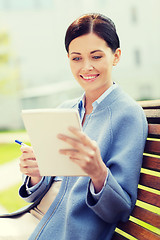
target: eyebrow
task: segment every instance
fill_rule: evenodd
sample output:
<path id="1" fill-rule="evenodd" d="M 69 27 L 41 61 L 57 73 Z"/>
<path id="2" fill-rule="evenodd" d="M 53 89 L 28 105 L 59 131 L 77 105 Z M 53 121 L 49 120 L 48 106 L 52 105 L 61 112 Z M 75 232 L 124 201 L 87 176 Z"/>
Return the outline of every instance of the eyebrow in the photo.
<path id="1" fill-rule="evenodd" d="M 95 51 L 91 51 L 90 54 L 92 54 L 98 52 L 104 52 L 101 50 L 93 50 Z M 81 55 L 81 53 L 77 52 L 73 52 L 70 54 L 74 54 Z"/>
<path id="2" fill-rule="evenodd" d="M 70 54 L 76 54 L 81 55 L 81 53 L 77 52 L 73 52 Z"/>
<path id="3" fill-rule="evenodd" d="M 104 52 L 101 50 L 95 50 L 90 53 L 92 54 L 96 52 Z"/>

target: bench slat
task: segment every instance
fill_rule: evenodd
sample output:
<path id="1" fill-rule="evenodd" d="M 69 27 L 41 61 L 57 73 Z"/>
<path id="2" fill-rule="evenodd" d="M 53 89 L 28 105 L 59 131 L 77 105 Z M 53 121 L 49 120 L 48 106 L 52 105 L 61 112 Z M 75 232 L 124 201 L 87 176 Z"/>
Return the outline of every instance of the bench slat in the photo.
<path id="1" fill-rule="evenodd" d="M 160 207 L 160 195 L 158 195 L 154 193 L 152 193 L 148 191 L 142 189 L 138 189 L 138 200 L 142 201 L 149 204 L 153 205 L 157 207 Z"/>
<path id="2" fill-rule="evenodd" d="M 160 118 L 160 109 L 144 109 L 144 112 L 147 118 Z"/>
<path id="3" fill-rule="evenodd" d="M 148 130 L 149 136 L 155 135 L 153 136 L 156 137 L 156 136 L 159 137 L 160 135 L 160 124 L 149 124 L 148 126 Z"/>
<path id="4" fill-rule="evenodd" d="M 113 238 L 112 236 L 112 240 L 127 240 L 129 239 L 121 235 L 116 232 L 115 231 Z"/>
<path id="5" fill-rule="evenodd" d="M 160 190 L 160 178 L 156 176 L 148 175 L 150 174 L 141 173 L 140 175 L 140 179 L 139 183 L 144 186 L 145 186 L 156 189 L 156 190 Z"/>
<path id="6" fill-rule="evenodd" d="M 133 236 L 139 240 L 160 240 L 160 236 L 159 236 L 156 234 L 144 228 L 133 222 L 129 221 L 128 221 L 125 223 L 120 222 L 118 225 L 118 228 Z"/>
<path id="7" fill-rule="evenodd" d="M 149 100 L 145 101 L 138 101 L 138 103 L 142 106 L 140 107 L 147 108 L 160 108 L 160 100 Z"/>
<path id="8" fill-rule="evenodd" d="M 160 141 L 147 140 L 146 143 L 144 152 L 146 153 L 159 154 L 160 154 Z"/>
<path id="9" fill-rule="evenodd" d="M 157 141 L 157 139 L 160 139 L 160 98 L 159 100 L 141 101 L 137 101 L 142 107 L 147 118 L 148 124 L 148 139 L 147 139 L 144 153 L 143 160 L 142 168 L 155 171 L 156 172 L 160 172 L 160 158 L 157 156 L 160 156 L 160 141 Z M 152 189 L 160 190 L 160 177 L 159 177 L 144 173 L 141 173 L 140 178 L 139 184 L 138 195 L 137 199 L 145 203 L 147 203 L 160 208 L 160 196 L 159 192 L 152 192 L 151 193 Z M 133 222 L 130 220 L 125 223 L 120 222 L 118 225 L 118 228 L 134 237 L 139 240 L 160 240 L 160 236 L 141 226 L 135 223 L 133 218 Z M 152 212 L 139 206 L 135 206 L 135 207 L 131 215 L 135 218 L 145 222 L 157 228 L 160 228 L 160 215 Z M 121 240 L 125 239 L 121 234 L 115 233 L 113 240 Z M 144 186 L 151 188 L 147 190 L 141 189 Z"/>
<path id="10" fill-rule="evenodd" d="M 143 156 L 143 162 L 142 167 L 147 169 L 156 171 L 160 171 L 160 158 L 148 156 Z"/>
<path id="11" fill-rule="evenodd" d="M 131 215 L 136 218 L 145 222 L 155 227 L 160 228 L 160 215 L 157 214 L 149 211 L 145 209 L 138 206 L 135 206 L 135 207 Z"/>

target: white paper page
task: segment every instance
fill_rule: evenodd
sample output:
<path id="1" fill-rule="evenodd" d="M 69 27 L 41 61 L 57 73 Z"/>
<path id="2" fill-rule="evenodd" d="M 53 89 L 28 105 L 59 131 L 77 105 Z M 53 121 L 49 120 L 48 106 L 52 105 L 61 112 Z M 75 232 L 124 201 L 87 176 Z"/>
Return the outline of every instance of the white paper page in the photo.
<path id="1" fill-rule="evenodd" d="M 58 139 L 57 136 L 60 133 L 75 137 L 68 129 L 69 126 L 72 126 L 81 129 L 81 125 L 78 112 L 77 110 L 69 109 L 36 109 L 32 110 L 22 110 L 22 116 L 24 123 L 26 129 L 28 134 L 37 160 L 41 176 L 86 176 L 86 173 L 76 164 L 71 161 L 68 156 L 61 155 L 59 152 L 59 149 L 64 149 L 71 148 L 70 145 Z"/>

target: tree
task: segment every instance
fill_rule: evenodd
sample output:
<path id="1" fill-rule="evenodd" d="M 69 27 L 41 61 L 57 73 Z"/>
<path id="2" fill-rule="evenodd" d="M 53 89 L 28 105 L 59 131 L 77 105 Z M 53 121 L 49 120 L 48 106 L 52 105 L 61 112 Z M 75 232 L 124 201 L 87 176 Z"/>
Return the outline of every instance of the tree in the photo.
<path id="1" fill-rule="evenodd" d="M 9 35 L 5 29 L 0 28 L 0 95 L 16 95 L 19 88 L 19 68 L 17 63 L 15 54 L 14 54 L 12 49 L 10 40 Z"/>

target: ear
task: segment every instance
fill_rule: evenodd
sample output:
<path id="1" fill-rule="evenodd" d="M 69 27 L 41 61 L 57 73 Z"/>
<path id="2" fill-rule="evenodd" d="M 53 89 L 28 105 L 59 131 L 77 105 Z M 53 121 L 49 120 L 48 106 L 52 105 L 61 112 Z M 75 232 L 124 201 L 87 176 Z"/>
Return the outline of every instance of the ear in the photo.
<path id="1" fill-rule="evenodd" d="M 120 59 L 121 55 L 121 49 L 119 48 L 117 48 L 114 54 L 113 65 L 114 66 L 116 66 Z"/>

